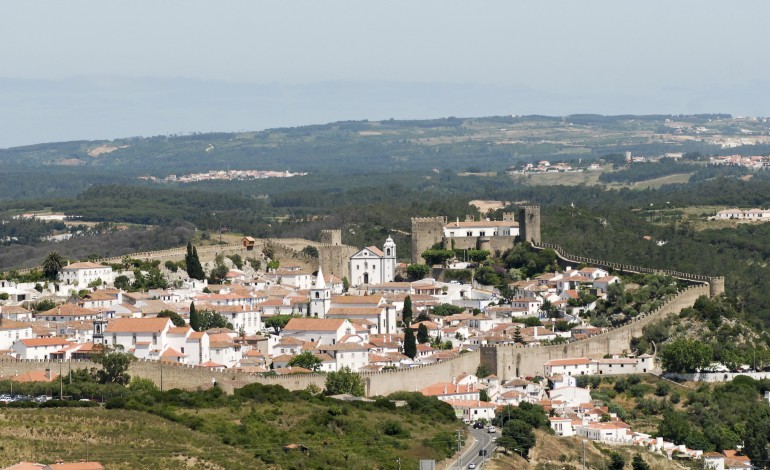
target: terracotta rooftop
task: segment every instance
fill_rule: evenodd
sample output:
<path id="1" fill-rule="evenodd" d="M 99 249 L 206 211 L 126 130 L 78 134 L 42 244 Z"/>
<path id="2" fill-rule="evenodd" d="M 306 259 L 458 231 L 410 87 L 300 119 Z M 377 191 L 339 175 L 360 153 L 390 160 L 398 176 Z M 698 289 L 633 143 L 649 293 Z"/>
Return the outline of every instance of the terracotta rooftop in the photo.
<path id="1" fill-rule="evenodd" d="M 112 320 L 108 323 L 106 331 L 108 333 L 158 333 L 164 330 L 171 321 L 167 318 L 120 318 Z"/>
<path id="2" fill-rule="evenodd" d="M 288 330 L 291 331 L 336 331 L 344 324 L 345 320 L 343 319 L 329 319 L 301 318 L 291 318 L 284 328 L 284 331 Z"/>

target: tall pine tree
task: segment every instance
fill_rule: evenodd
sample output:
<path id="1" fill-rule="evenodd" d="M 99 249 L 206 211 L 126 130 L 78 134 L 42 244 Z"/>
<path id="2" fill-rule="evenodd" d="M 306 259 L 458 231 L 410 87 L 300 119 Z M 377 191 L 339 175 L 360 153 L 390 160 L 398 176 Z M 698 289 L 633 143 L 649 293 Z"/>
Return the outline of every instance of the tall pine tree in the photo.
<path id="1" fill-rule="evenodd" d="M 403 323 L 407 326 L 411 324 L 413 315 L 411 298 L 408 294 L 404 300 L 404 304 L 402 312 L 402 319 Z"/>
<path id="2" fill-rule="evenodd" d="M 416 343 L 416 339 L 413 331 L 410 327 L 405 329 L 404 348 L 404 355 L 413 360 L 417 353 Z"/>

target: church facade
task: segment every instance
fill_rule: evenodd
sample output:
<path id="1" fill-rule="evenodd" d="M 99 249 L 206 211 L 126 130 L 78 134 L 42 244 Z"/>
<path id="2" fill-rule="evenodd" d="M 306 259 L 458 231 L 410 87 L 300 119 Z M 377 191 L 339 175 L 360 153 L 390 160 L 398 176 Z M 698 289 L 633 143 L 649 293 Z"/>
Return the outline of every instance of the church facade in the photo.
<path id="1" fill-rule="evenodd" d="M 350 286 L 356 286 L 374 284 L 380 284 L 394 281 L 396 270 L 396 246 L 391 237 L 388 237 L 381 250 L 373 246 L 367 247 L 359 251 L 350 257 L 350 264 L 349 268 L 350 276 Z"/>

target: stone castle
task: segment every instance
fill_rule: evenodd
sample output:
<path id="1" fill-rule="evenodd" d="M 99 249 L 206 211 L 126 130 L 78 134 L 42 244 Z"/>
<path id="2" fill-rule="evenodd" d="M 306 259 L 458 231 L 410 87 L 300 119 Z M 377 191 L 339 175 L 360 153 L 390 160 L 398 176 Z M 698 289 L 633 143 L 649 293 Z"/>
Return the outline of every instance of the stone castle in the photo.
<path id="1" fill-rule="evenodd" d="M 448 222 L 446 217 L 411 218 L 412 233 L 411 246 L 411 263 L 422 263 L 421 253 L 440 243 L 446 249 L 480 249 L 493 251 L 510 249 L 517 239 L 537 244 L 541 243 L 540 228 L 540 206 L 532 204 L 519 206 L 518 216 L 514 218 L 514 214 L 509 212 L 504 213 L 503 220 L 499 221 L 474 220 L 472 216 L 467 216 L 465 221 Z"/>

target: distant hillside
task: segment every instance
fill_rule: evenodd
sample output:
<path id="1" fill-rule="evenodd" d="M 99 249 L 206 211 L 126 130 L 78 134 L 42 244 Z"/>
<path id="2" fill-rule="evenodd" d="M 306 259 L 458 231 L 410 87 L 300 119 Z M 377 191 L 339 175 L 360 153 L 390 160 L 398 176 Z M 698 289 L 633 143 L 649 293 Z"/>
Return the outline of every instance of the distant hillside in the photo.
<path id="1" fill-rule="evenodd" d="M 697 151 L 704 153 L 721 152 L 719 145 L 708 144 L 692 130 L 708 125 L 710 135 L 729 136 L 750 132 L 755 136 L 767 135 L 767 127 L 762 122 L 736 121 L 724 115 L 666 116 L 621 116 L 575 115 L 565 117 L 527 116 L 510 117 L 450 118 L 426 120 L 348 121 L 300 127 L 271 129 L 258 132 L 216 133 L 123 138 L 110 141 L 78 141 L 40 144 L 0 150 L 0 160 L 5 170 L 0 177 L 0 199 L 71 196 L 94 184 L 142 184 L 135 178 L 145 175 L 159 178 L 215 170 L 266 170 L 308 172 L 312 175 L 385 175 L 408 172 L 419 175 L 429 175 L 436 170 L 458 172 L 498 172 L 523 161 L 588 159 L 615 152 L 630 151 L 636 154 Z M 295 185 L 294 181 L 261 180 L 250 184 L 268 194 L 277 186 Z M 750 151 L 737 148 L 731 152 Z"/>

